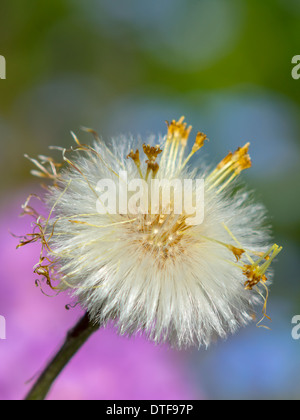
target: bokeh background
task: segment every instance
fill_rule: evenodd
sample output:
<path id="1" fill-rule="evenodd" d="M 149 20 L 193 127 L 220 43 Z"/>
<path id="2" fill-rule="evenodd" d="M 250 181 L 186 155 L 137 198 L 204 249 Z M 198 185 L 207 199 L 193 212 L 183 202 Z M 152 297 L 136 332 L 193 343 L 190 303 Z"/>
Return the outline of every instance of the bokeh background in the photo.
<path id="1" fill-rule="evenodd" d="M 79 132 L 82 125 L 94 128 L 106 139 L 121 133 L 146 136 L 153 132 L 166 132 L 165 121 L 185 115 L 194 128 L 208 134 L 210 142 L 206 143 L 204 155 L 217 163 L 228 152 L 250 140 L 253 166 L 243 177 L 257 192 L 257 198 L 268 207 L 276 241 L 285 248 L 275 265 L 276 273 L 267 311 L 272 318 L 271 331 L 252 325 L 227 340 L 216 343 L 208 351 L 195 349 L 179 352 L 155 346 L 142 338 L 130 339 L 117 337 L 112 328 L 97 333 L 73 360 L 57 381 L 48 399 L 298 399 L 300 395 L 300 341 L 291 339 L 292 317 L 300 313 L 299 255 L 300 239 L 299 151 L 300 147 L 300 82 L 292 79 L 292 57 L 300 53 L 300 0 L 60 0 L 42 1 L 2 0 L 0 18 L 0 55 L 6 56 L 7 80 L 0 80 L 0 314 L 6 318 L 6 340 L 0 340 L 0 399 L 22 399 L 39 371 L 59 346 L 67 330 L 81 315 L 79 307 L 66 312 L 67 297 L 46 298 L 35 286 L 32 270 L 38 248 L 33 246 L 15 250 L 18 241 L 7 230 L 20 234 L 27 232 L 30 220 L 18 218 L 21 205 L 38 184 L 29 173 L 32 166 L 24 157 L 25 152 L 32 156 L 47 154 L 48 145 L 70 146 L 71 142 L 70 129 L 87 142 L 87 134 Z"/>

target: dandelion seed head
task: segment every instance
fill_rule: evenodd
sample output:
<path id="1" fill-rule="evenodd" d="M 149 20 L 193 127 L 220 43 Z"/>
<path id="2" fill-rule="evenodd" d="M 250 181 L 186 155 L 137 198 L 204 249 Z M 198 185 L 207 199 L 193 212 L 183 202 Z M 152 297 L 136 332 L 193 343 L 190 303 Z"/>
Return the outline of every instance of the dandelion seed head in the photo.
<path id="1" fill-rule="evenodd" d="M 38 168 L 34 174 L 55 181 L 48 189 L 45 199 L 49 212 L 47 219 L 36 216 L 36 231 L 22 240 L 20 246 L 40 240 L 42 247 L 39 261 L 34 271 L 45 278 L 48 285 L 57 290 L 67 290 L 87 310 L 94 321 L 104 324 L 113 319 L 120 334 L 130 335 L 141 332 L 157 343 L 166 342 L 175 347 L 207 346 L 217 337 L 225 338 L 239 328 L 253 320 L 254 306 L 263 302 L 263 315 L 266 316 L 266 304 L 270 282 L 269 265 L 282 249 L 276 245 L 270 246 L 269 228 L 265 227 L 266 212 L 263 206 L 255 203 L 245 187 L 234 188 L 236 179 L 243 170 L 250 168 L 249 143 L 226 156 L 211 173 L 205 166 L 199 169 L 190 166 L 190 158 L 204 146 L 207 136 L 199 131 L 192 147 L 187 148 L 191 129 L 181 117 L 178 121 L 167 122 L 167 136 L 152 138 L 144 143 L 123 137 L 115 138 L 108 147 L 93 130 L 84 129 L 94 135 L 94 146 L 82 144 L 74 134 L 75 146 L 63 152 L 64 166 L 56 164 L 53 159 L 41 156 L 40 161 L 32 160 Z M 175 211 L 177 200 L 181 193 L 180 187 L 186 179 L 204 179 L 204 212 L 202 224 L 191 224 L 191 214 Z M 138 178 L 150 186 L 152 180 L 168 180 L 174 182 L 167 199 L 152 208 L 151 201 L 140 193 L 138 206 L 133 192 L 128 192 L 128 183 Z M 116 184 L 116 214 L 98 212 L 99 199 L 98 182 L 104 179 Z M 191 185 L 189 198 L 191 206 L 196 198 L 196 186 Z M 27 199 L 23 212 L 35 215 Z M 121 197 L 126 196 L 127 211 L 120 205 Z M 115 203 L 109 192 L 106 199 Z M 162 186 L 162 196 L 166 196 L 166 190 Z M 127 179 L 121 177 L 125 172 Z"/>

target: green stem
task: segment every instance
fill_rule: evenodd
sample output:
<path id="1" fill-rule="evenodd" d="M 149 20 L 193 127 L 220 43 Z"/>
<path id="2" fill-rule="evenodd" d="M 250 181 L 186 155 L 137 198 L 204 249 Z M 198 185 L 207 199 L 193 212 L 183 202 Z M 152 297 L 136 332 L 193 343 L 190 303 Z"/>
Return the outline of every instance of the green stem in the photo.
<path id="1" fill-rule="evenodd" d="M 44 370 L 24 400 L 44 400 L 46 397 L 55 380 L 63 370 L 68 363 L 76 353 L 90 337 L 94 333 L 98 330 L 100 326 L 92 324 L 89 319 L 88 314 L 85 314 L 73 328 L 68 333 L 65 342 L 58 352 Z"/>

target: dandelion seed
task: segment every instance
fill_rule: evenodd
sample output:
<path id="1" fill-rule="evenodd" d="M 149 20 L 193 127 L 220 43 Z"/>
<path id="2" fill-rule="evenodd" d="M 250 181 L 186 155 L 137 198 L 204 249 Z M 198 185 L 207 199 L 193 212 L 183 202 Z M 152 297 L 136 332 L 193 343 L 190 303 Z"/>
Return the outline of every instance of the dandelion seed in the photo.
<path id="1" fill-rule="evenodd" d="M 49 286 L 56 291 L 67 290 L 88 313 L 94 322 L 104 324 L 113 319 L 120 333 L 130 335 L 142 331 L 157 343 L 167 342 L 172 346 L 180 348 L 192 345 L 207 346 L 217 336 L 224 338 L 254 319 L 254 307 L 259 303 L 263 305 L 263 316 L 267 317 L 266 306 L 270 281 L 269 267 L 282 248 L 276 245 L 270 246 L 268 230 L 264 227 L 265 213 L 263 206 L 253 203 L 249 193 L 243 188 L 233 190 L 236 179 L 244 169 L 250 168 L 249 143 L 226 156 L 211 173 L 189 166 L 191 156 L 199 153 L 207 138 L 199 131 L 189 153 L 188 142 L 191 130 L 182 117 L 167 124 L 167 135 L 157 139 L 157 144 L 141 144 L 121 138 L 114 140 L 108 148 L 93 130 L 85 129 L 94 136 L 93 147 L 81 143 L 74 134 L 75 146 L 68 150 L 63 149 L 63 164 L 56 164 L 51 157 L 40 156 L 40 160 L 31 159 L 38 169 L 33 174 L 54 182 L 48 188 L 46 202 L 50 212 L 47 219 L 38 215 L 29 202 L 35 196 L 30 196 L 23 207 L 23 212 L 36 218 L 34 232 L 22 238 L 20 246 L 36 242 L 41 242 L 41 255 L 33 271 L 44 278 Z M 161 206 L 156 214 L 151 213 L 151 197 L 139 196 L 147 212 L 134 214 L 121 212 L 100 214 L 96 211 L 97 185 L 99 180 L 108 179 L 117 183 L 117 196 L 124 194 L 129 182 L 137 178 L 148 185 L 153 180 L 178 180 L 205 178 L 205 202 L 203 223 L 196 225 L 188 223 L 189 215 L 184 211 L 180 214 L 175 213 L 175 200 L 179 193 L 176 184 L 166 206 Z M 119 171 L 126 171 L 128 180 L 120 179 Z M 195 188 L 191 197 L 195 199 Z"/>

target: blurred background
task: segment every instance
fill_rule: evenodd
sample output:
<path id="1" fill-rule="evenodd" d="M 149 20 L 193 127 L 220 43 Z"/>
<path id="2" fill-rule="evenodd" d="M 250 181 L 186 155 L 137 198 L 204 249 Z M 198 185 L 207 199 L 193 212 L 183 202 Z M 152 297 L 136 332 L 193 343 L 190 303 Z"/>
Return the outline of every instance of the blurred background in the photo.
<path id="1" fill-rule="evenodd" d="M 272 317 L 271 331 L 251 325 L 226 341 L 220 341 L 207 350 L 172 351 L 165 347 L 157 347 L 141 338 L 130 340 L 118 337 L 111 328 L 96 334 L 73 360 L 54 385 L 48 399 L 298 399 L 300 395 L 300 341 L 292 339 L 292 318 L 300 313 L 299 255 L 300 243 L 300 172 L 299 165 L 300 133 L 300 82 L 291 77 L 293 56 L 300 54 L 300 2 L 296 0 L 118 0 L 54 0 L 43 2 L 36 0 L 3 0 L 1 4 L 0 27 L 0 54 L 6 58 L 7 80 L 0 80 L 0 314 L 6 318 L 6 340 L 0 340 L 0 399 L 22 399 L 39 371 L 59 346 L 66 332 L 81 315 L 80 308 L 66 311 L 67 297 L 47 298 L 35 287 L 32 267 L 36 262 L 38 247 L 32 246 L 15 250 L 18 240 L 9 234 L 9 230 L 21 235 L 28 231 L 30 220 L 18 218 L 20 207 L 30 192 L 38 192 L 38 183 L 29 173 L 32 165 L 23 155 L 47 154 L 49 145 L 70 146 L 72 129 L 84 142 L 88 142 L 87 134 L 81 133 L 80 126 L 93 127 L 106 140 L 121 133 L 146 136 L 152 133 L 166 133 L 165 121 L 184 115 L 195 131 L 204 131 L 211 140 L 205 147 L 204 157 L 216 163 L 230 151 L 250 140 L 253 165 L 243 176 L 257 193 L 257 198 L 268 207 L 276 241 L 285 247 L 275 265 L 276 274 L 268 305 L 268 314 Z"/>

